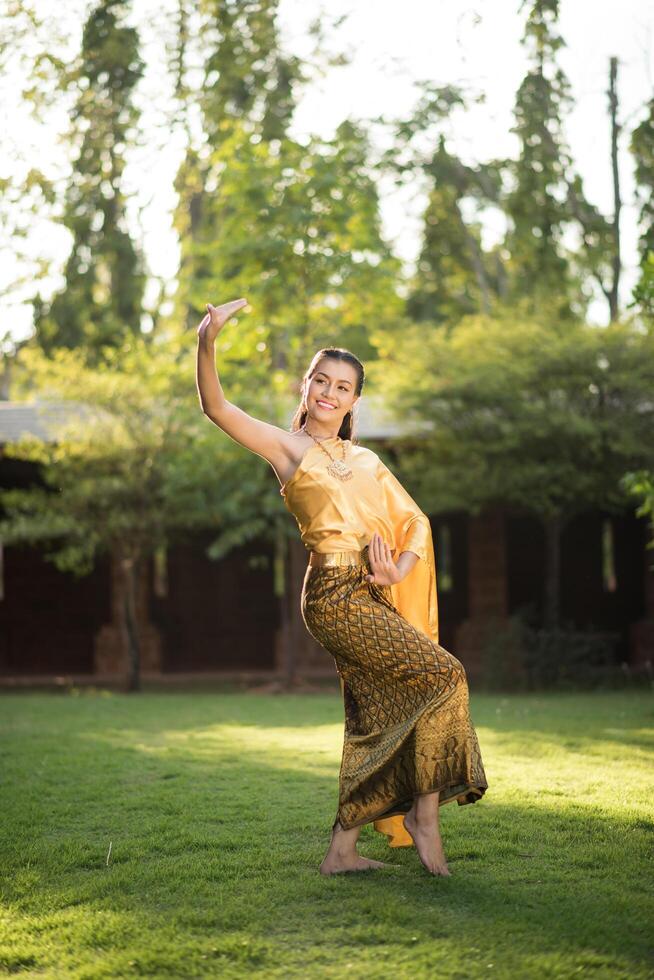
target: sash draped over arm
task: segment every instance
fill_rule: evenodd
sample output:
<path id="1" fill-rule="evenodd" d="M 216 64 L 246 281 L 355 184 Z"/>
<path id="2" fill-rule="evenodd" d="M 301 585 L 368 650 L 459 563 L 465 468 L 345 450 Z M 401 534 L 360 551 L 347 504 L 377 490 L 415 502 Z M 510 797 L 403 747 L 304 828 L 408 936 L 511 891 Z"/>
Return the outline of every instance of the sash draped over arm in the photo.
<path id="1" fill-rule="evenodd" d="M 385 464 L 380 459 L 376 477 L 383 489 L 389 515 L 394 529 L 395 561 L 403 551 L 411 551 L 419 556 L 419 560 L 401 582 L 391 586 L 393 603 L 400 614 L 416 628 L 438 644 L 439 635 L 435 559 L 431 526 L 428 518 Z M 402 814 L 373 821 L 374 830 L 387 835 L 389 847 L 413 846 L 412 839 L 404 827 Z"/>
<path id="2" fill-rule="evenodd" d="M 429 518 L 424 513 L 390 470 L 380 461 L 377 472 L 377 477 L 383 490 L 388 512 L 394 527 L 395 561 L 404 550 L 416 553 L 420 559 L 401 582 L 391 587 L 394 604 L 402 616 L 437 644 L 439 636 L 435 560 L 433 538 Z"/>

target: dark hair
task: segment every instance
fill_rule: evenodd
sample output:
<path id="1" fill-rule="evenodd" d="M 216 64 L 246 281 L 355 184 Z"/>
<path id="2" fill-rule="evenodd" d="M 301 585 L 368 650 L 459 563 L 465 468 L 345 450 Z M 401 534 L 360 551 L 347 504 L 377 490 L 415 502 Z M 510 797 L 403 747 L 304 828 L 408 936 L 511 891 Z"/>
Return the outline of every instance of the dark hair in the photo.
<path id="1" fill-rule="evenodd" d="M 318 364 L 322 358 L 327 357 L 343 361 L 353 366 L 357 374 L 357 383 L 355 389 L 355 395 L 361 395 L 365 379 L 365 371 L 362 363 L 353 353 L 346 349 L 329 347 L 319 350 L 314 356 L 304 376 L 302 383 L 311 378 L 315 372 Z M 303 406 L 303 399 L 302 399 L 292 419 L 290 431 L 296 431 L 303 427 L 307 417 L 307 410 Z M 338 435 L 342 439 L 352 439 L 353 433 L 353 414 L 351 409 L 343 419 Z"/>

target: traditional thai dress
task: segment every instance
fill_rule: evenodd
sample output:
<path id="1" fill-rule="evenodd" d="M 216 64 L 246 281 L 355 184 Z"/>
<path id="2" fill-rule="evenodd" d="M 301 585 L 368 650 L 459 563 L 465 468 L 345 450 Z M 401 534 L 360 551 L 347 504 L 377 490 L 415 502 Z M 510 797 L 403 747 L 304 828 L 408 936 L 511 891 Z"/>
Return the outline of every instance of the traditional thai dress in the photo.
<path id="1" fill-rule="evenodd" d="M 438 617 L 434 550 L 430 521 L 374 451 L 334 435 L 308 448 L 293 475 L 280 490 L 286 506 L 295 518 L 310 555 L 301 594 L 301 612 L 308 631 L 333 658 L 341 681 L 345 720 L 336 822 L 346 829 L 372 822 L 376 830 L 387 834 L 391 847 L 413 844 L 402 822 L 416 795 L 439 791 L 440 805 L 456 799 L 460 806 L 481 799 L 487 787 L 477 736 L 470 717 L 467 678 L 462 662 L 438 644 Z M 381 586 L 365 581 L 371 570 L 367 550 L 374 531 L 379 533 L 397 559 L 403 551 L 411 551 L 421 558 L 397 585 Z M 330 461 L 321 444 L 337 459 L 342 459 L 345 443 L 346 462 L 353 472 L 352 479 L 342 480 L 327 471 Z"/>

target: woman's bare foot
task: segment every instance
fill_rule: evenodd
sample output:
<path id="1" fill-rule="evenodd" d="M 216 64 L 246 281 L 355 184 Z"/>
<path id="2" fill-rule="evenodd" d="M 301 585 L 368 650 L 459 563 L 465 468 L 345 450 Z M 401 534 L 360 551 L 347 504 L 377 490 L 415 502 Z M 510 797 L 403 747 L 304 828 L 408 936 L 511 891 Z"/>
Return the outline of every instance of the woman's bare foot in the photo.
<path id="1" fill-rule="evenodd" d="M 438 810 L 434 810 L 433 801 L 429 801 L 429 805 L 422 806 L 419 811 L 416 801 L 411 809 L 404 817 L 404 825 L 414 841 L 418 854 L 423 865 L 431 874 L 443 876 L 451 876 L 443 849 L 438 820 Z M 436 806 L 438 806 L 438 794 L 428 794 L 436 796 Z M 427 796 L 418 799 L 428 799 Z"/>
<path id="2" fill-rule="evenodd" d="M 379 861 L 365 858 L 359 855 L 356 851 L 352 854 L 340 855 L 330 849 L 320 866 L 320 873 L 326 875 L 345 872 L 358 871 L 364 871 L 379 868 L 386 867 L 386 863 Z"/>
<path id="3" fill-rule="evenodd" d="M 361 857 L 356 850 L 356 844 L 362 827 L 355 827 L 345 831 L 337 820 L 333 829 L 332 838 L 329 849 L 320 866 L 320 872 L 326 875 L 345 872 L 362 871 L 385 867 L 387 863 Z"/>

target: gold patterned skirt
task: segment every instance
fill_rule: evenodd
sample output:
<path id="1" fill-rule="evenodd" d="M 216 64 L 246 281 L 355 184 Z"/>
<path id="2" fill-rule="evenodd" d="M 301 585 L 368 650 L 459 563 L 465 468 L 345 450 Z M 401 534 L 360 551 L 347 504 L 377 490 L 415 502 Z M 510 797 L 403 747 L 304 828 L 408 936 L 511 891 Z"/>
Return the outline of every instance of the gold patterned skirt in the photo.
<path id="1" fill-rule="evenodd" d="M 362 552 L 341 552 L 328 556 L 311 554 L 301 594 L 301 612 L 308 631 L 333 658 L 342 682 L 345 722 L 343 750 L 339 778 L 339 806 L 334 822 L 346 829 L 409 811 L 416 795 L 438 791 L 440 805 L 456 799 L 460 806 L 483 797 L 487 784 L 476 733 L 470 719 L 468 683 L 464 667 L 459 660 L 408 622 L 391 603 L 391 588 L 367 582 L 365 576 L 371 573 L 367 545 Z"/>

